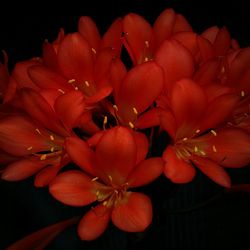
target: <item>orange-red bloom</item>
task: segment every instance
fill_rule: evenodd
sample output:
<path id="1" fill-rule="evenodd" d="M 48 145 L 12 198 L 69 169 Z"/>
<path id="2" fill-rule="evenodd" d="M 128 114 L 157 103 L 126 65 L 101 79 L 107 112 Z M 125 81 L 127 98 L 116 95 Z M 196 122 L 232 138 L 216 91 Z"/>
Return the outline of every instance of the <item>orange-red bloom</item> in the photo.
<path id="1" fill-rule="evenodd" d="M 81 220 L 78 228 L 78 232 L 81 238 L 87 240 L 92 240 L 98 237 L 106 228 L 110 219 L 120 229 L 130 232 L 139 232 L 144 230 L 151 223 L 152 217 L 152 208 L 150 199 L 145 195 L 140 193 L 128 191 L 131 188 L 144 185 L 152 181 L 162 173 L 163 161 L 159 158 L 152 158 L 145 160 L 148 145 L 147 140 L 143 134 L 135 133 L 126 128 L 118 126 L 107 131 L 101 138 L 96 147 L 95 151 L 92 151 L 88 145 L 83 141 L 74 137 L 67 139 L 66 146 L 68 152 L 73 161 L 83 169 L 86 173 L 78 171 L 68 171 L 59 175 L 55 179 L 50 185 L 50 193 L 57 199 L 66 204 L 74 206 L 83 206 L 98 200 L 101 203 L 86 214 Z"/>

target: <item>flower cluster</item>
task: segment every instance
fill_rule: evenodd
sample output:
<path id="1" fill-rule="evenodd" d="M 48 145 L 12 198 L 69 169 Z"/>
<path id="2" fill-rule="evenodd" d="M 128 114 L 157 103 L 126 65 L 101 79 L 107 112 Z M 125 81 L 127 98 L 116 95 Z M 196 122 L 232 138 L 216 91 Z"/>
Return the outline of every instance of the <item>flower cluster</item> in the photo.
<path id="1" fill-rule="evenodd" d="M 101 36 L 94 22 L 86 16 L 80 18 L 77 32 L 66 35 L 62 29 L 56 40 L 51 43 L 45 40 L 41 57 L 17 63 L 11 73 L 8 72 L 7 56 L 4 52 L 4 62 L 0 66 L 0 149 L 1 179 L 8 181 L 17 181 L 35 175 L 34 186 L 39 187 L 48 186 L 52 196 L 63 203 L 72 206 L 83 206 L 94 203 L 92 209 L 83 216 L 79 223 L 78 234 L 82 240 L 93 240 L 100 236 L 106 229 L 110 220 L 120 229 L 129 232 L 141 232 L 149 226 L 152 220 L 152 205 L 149 196 L 132 189 L 153 182 L 162 174 L 173 182 L 181 184 L 191 182 L 196 174 L 197 169 L 219 185 L 228 188 L 232 185 L 226 168 L 238 168 L 246 166 L 250 163 L 250 48 L 240 48 L 236 40 L 232 39 L 226 28 L 211 27 L 200 34 L 195 33 L 185 18 L 171 9 L 165 9 L 152 26 L 141 16 L 131 13 L 115 20 L 105 34 Z M 155 153 L 155 138 L 161 138 L 162 134 L 168 134 L 163 151 Z M 73 167 L 67 167 L 70 163 L 74 163 Z"/>

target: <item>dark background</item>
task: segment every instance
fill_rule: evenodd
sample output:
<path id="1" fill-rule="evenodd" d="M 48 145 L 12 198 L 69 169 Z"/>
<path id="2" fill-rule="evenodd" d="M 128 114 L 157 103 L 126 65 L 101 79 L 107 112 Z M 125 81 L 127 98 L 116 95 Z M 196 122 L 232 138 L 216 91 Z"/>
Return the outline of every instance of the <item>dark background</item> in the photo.
<path id="1" fill-rule="evenodd" d="M 169 183 L 166 179 L 162 178 L 154 184 L 143 189 L 153 199 L 154 209 L 154 219 L 152 224 L 146 232 L 135 234 L 121 232 L 111 225 L 104 235 L 94 242 L 81 242 L 76 233 L 76 227 L 71 227 L 58 237 L 47 249 L 51 250 L 68 249 L 82 249 L 91 250 L 95 249 L 120 250 L 130 249 L 145 250 L 160 250 L 164 249 L 171 250 L 232 250 L 250 250 L 250 196 L 243 194 L 223 194 L 222 189 L 199 173 L 194 181 L 187 185 L 180 186 Z M 39 2 L 34 10 L 25 15 L 22 11 L 14 14 L 3 8 L 2 12 L 6 11 L 8 15 L 0 15 L 0 49 L 4 49 L 8 54 L 11 68 L 18 61 L 41 55 L 41 45 L 45 38 L 51 41 L 56 38 L 59 28 L 64 27 L 66 32 L 74 32 L 77 28 L 77 21 L 81 15 L 89 15 L 95 20 L 102 33 L 106 30 L 113 20 L 130 12 L 135 12 L 142 15 L 152 23 L 161 12 L 166 8 L 172 7 L 177 12 L 181 13 L 189 20 L 195 31 L 200 32 L 213 25 L 226 26 L 234 38 L 238 39 L 242 46 L 250 45 L 250 9 L 247 2 L 242 0 L 234 1 L 193 1 L 177 0 L 159 1 L 131 0 L 103 1 L 92 0 L 76 4 L 69 1 L 66 6 L 58 5 L 58 10 L 50 13 L 46 12 L 37 13 L 40 7 Z M 0 180 L 0 249 L 4 249 L 10 244 L 32 232 L 46 226 L 71 217 L 84 214 L 89 208 L 71 208 L 61 204 L 48 195 L 47 189 L 38 189 L 33 187 L 33 178 L 17 183 L 8 183 Z M 248 168 L 229 171 L 234 183 L 250 182 L 250 172 Z M 72 8 L 72 4 L 75 10 L 74 15 L 66 11 L 67 6 Z"/>

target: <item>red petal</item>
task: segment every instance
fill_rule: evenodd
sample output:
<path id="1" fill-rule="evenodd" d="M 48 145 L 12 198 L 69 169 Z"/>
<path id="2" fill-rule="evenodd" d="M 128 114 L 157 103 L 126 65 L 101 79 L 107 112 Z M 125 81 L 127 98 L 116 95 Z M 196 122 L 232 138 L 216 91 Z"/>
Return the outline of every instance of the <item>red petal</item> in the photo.
<path id="1" fill-rule="evenodd" d="M 86 16 L 82 16 L 79 20 L 78 27 L 79 33 L 88 41 L 90 45 L 93 49 L 98 50 L 99 48 L 100 39 L 100 35 L 96 25 L 95 23 L 90 17 Z"/>
<path id="2" fill-rule="evenodd" d="M 109 221 L 110 219 L 111 211 L 101 204 L 91 209 L 89 212 L 84 215 L 80 222 L 78 226 L 78 234 L 82 240 L 86 240 L 88 241 L 93 240 L 99 237 L 105 230 L 108 226 Z"/>
<path id="3" fill-rule="evenodd" d="M 103 135 L 98 144 L 96 148 L 96 157 L 95 155 L 96 164 L 95 168 L 98 172 L 98 176 L 104 181 L 109 184 L 113 182 L 116 184 L 124 184 L 126 180 L 128 175 L 131 171 L 135 165 L 137 155 L 136 150 L 136 143 L 133 134 L 129 129 L 122 127 L 118 126 L 109 130 Z"/>
<path id="4" fill-rule="evenodd" d="M 202 61 L 206 61 L 205 62 L 211 58 L 215 57 L 214 56 L 214 50 L 212 44 L 206 39 L 200 36 L 198 36 L 197 39 L 198 46 L 200 51 Z"/>
<path id="5" fill-rule="evenodd" d="M 47 247 L 51 241 L 60 233 L 68 227 L 76 223 L 78 219 L 79 218 L 72 218 L 49 226 L 39 230 L 24 238 L 18 241 L 6 249 L 7 250 L 19 250 L 23 249 L 28 250 L 40 250 L 45 249 L 46 245 Z"/>
<path id="6" fill-rule="evenodd" d="M 175 138 L 176 134 L 177 127 L 175 118 L 171 111 L 169 110 L 162 110 L 160 114 L 160 117 L 161 125 L 166 132 L 172 137 L 170 138 Z"/>
<path id="7" fill-rule="evenodd" d="M 34 185 L 37 187 L 44 187 L 48 185 L 56 176 L 58 172 L 60 169 L 60 165 L 59 164 L 55 165 L 49 166 L 42 170 L 36 175 Z"/>
<path id="8" fill-rule="evenodd" d="M 217 136 L 211 135 L 207 142 L 210 147 L 206 149 L 206 152 L 209 157 L 223 166 L 228 167 L 234 168 L 246 166 L 250 163 L 250 138 L 249 134 L 240 129 L 226 128 L 228 129 L 222 129 L 217 132 Z M 213 151 L 213 144 L 216 148 L 216 152 Z"/>
<path id="9" fill-rule="evenodd" d="M 217 26 L 213 26 L 209 28 L 202 33 L 202 37 L 206 38 L 209 41 L 213 44 L 216 38 L 219 31 L 219 28 Z"/>
<path id="10" fill-rule="evenodd" d="M 152 127 L 157 126 L 160 124 L 160 112 L 158 108 L 152 108 L 150 109 L 138 117 L 137 121 L 136 119 L 135 127 L 142 129 L 148 128 Z"/>
<path id="11" fill-rule="evenodd" d="M 140 113 L 144 111 L 152 104 L 162 91 L 163 83 L 163 77 L 162 70 L 156 63 L 152 62 L 148 62 L 141 65 L 136 66 L 129 72 L 124 80 L 123 84 L 121 85 L 119 93 L 117 97 L 116 103 L 118 107 L 118 112 L 121 117 L 127 122 L 135 120 L 136 115 L 132 109 L 136 108 L 137 112 Z"/>
<path id="12" fill-rule="evenodd" d="M 210 103 L 204 115 L 204 117 L 200 125 L 200 129 L 204 131 L 208 129 L 215 128 L 222 124 L 226 122 L 226 118 L 232 113 L 233 109 L 239 101 L 239 97 L 235 95 L 229 94 L 224 94 L 224 95 L 217 97 L 214 101 Z"/>
<path id="13" fill-rule="evenodd" d="M 69 129 L 73 128 L 76 124 L 78 120 L 85 110 L 84 96 L 83 96 L 82 92 L 78 91 L 71 91 L 57 98 L 54 107 L 57 114 L 60 118 L 66 127 Z"/>
<path id="14" fill-rule="evenodd" d="M 231 39 L 230 34 L 226 28 L 224 26 L 223 28 L 218 31 L 220 32 L 218 32 L 215 40 L 213 45 L 214 45 L 215 52 L 217 56 L 222 56 L 227 52 L 230 47 L 231 43 Z"/>
<path id="15" fill-rule="evenodd" d="M 137 151 L 137 155 L 136 164 L 145 159 L 149 149 L 149 143 L 147 138 L 145 134 L 138 132 L 134 132 L 134 137 L 136 145 Z"/>
<path id="16" fill-rule="evenodd" d="M 192 160 L 197 167 L 206 175 L 215 182 L 220 185 L 229 188 L 231 185 L 231 181 L 229 176 L 225 170 L 220 166 L 216 163 L 207 159 L 199 157 L 197 157 L 193 160 Z"/>
<path id="17" fill-rule="evenodd" d="M 120 229 L 129 232 L 141 232 L 145 230 L 150 224 L 152 220 L 152 207 L 150 199 L 146 195 L 139 193 L 134 193 L 130 192 L 132 193 L 127 193 L 126 201 L 122 201 L 117 205 L 113 209 L 111 217 L 114 224 L 116 226 Z"/>
<path id="18" fill-rule="evenodd" d="M 175 33 L 183 31 L 192 31 L 192 27 L 191 26 L 185 18 L 180 14 L 176 14 L 175 23 L 173 31 L 173 33 Z"/>
<path id="19" fill-rule="evenodd" d="M 164 162 L 162 158 L 154 157 L 155 158 L 150 158 L 139 163 L 128 177 L 129 186 L 132 187 L 136 187 L 145 185 L 151 182 L 161 175 L 163 171 Z"/>
<path id="20" fill-rule="evenodd" d="M 48 68 L 40 65 L 36 65 L 29 68 L 28 71 L 30 77 L 35 84 L 39 87 L 43 89 L 45 88 L 60 89 L 64 91 L 65 92 L 70 89 L 71 89 L 69 84 L 66 79 L 61 76 Z"/>
<path id="21" fill-rule="evenodd" d="M 122 35 L 122 20 L 121 18 L 117 18 L 111 25 L 110 27 L 104 35 L 101 42 L 101 48 L 111 47 L 116 55 L 120 55 L 122 43 L 121 37 Z"/>
<path id="22" fill-rule="evenodd" d="M 95 174 L 94 170 L 93 169 L 93 165 L 92 163 L 94 158 L 94 154 L 86 142 L 76 137 L 70 137 L 66 139 L 65 144 L 66 150 L 73 162 L 85 171 L 90 174 L 94 176 Z"/>
<path id="23" fill-rule="evenodd" d="M 155 58 L 156 62 L 163 68 L 165 76 L 165 88 L 170 91 L 174 83 L 182 78 L 189 77 L 191 77 L 194 71 L 194 61 L 191 52 L 190 52 L 182 45 L 178 42 L 174 40 L 166 40 L 157 51 Z"/>
<path id="24" fill-rule="evenodd" d="M 47 150 L 49 145 L 46 145 L 46 139 L 42 136 L 36 131 L 37 127 L 29 120 L 23 116 L 12 115 L 1 119 L 0 124 L 0 146 L 4 151 L 17 156 L 29 155 L 29 154 Z M 42 130 L 39 126 L 39 131 L 45 136 L 49 136 L 45 130 Z M 28 150 L 31 146 L 32 150 Z"/>
<path id="25" fill-rule="evenodd" d="M 61 124 L 52 108 L 44 98 L 37 92 L 31 89 L 22 89 L 21 94 L 22 102 L 27 113 L 34 118 L 39 122 L 45 127 L 49 129 L 62 135 L 67 135 L 66 131 Z"/>
<path id="26" fill-rule="evenodd" d="M 57 70 L 58 68 L 58 64 L 57 55 L 54 46 L 46 41 L 45 41 L 43 45 L 43 63 L 49 68 L 53 70 Z"/>
<path id="27" fill-rule="evenodd" d="M 153 58 L 152 57 L 152 53 L 154 49 L 153 38 L 153 30 L 150 25 L 145 19 L 140 16 L 136 14 L 131 13 L 127 15 L 126 15 L 124 19 L 123 20 L 123 27 L 125 35 L 125 47 L 127 48 L 130 55 L 135 65 L 144 62 L 146 57 L 149 59 Z"/>
<path id="28" fill-rule="evenodd" d="M 49 190 L 53 197 L 65 204 L 73 206 L 82 206 L 87 205 L 93 202 L 97 199 L 95 192 L 97 182 L 93 182 L 88 176 L 79 171 L 74 170 L 70 170 L 58 175 L 54 180 L 50 183 Z"/>
<path id="29" fill-rule="evenodd" d="M 87 41 L 78 33 L 74 33 L 66 36 L 59 48 L 58 55 L 58 60 L 59 66 L 63 73 L 67 79 L 75 79 L 78 84 L 82 84 L 86 81 L 92 82 L 93 78 L 93 53 Z"/>
<path id="30" fill-rule="evenodd" d="M 86 98 L 85 100 L 86 104 L 93 104 L 98 102 L 102 100 L 106 97 L 110 95 L 112 91 L 112 87 L 110 86 L 106 86 L 101 88 L 96 92 L 96 93 L 91 96 Z"/>
<path id="31" fill-rule="evenodd" d="M 37 172 L 47 164 L 47 163 L 42 161 L 39 159 L 23 159 L 18 161 L 17 161 L 9 165 L 8 166 L 3 172 L 1 178 L 8 181 L 17 181 L 25 179 L 31 176 Z"/>
<path id="32" fill-rule="evenodd" d="M 194 177 L 196 172 L 195 171 L 194 167 L 189 163 L 182 159 L 178 158 L 173 148 L 169 146 L 165 151 L 163 155 L 163 158 L 166 163 L 165 166 L 164 172 L 165 176 L 175 183 L 187 183 L 193 180 Z"/>
<path id="33" fill-rule="evenodd" d="M 0 98 L 2 99 L 3 96 L 1 95 L 4 95 L 6 91 L 9 81 L 8 63 L 8 57 L 5 51 L 3 51 L 4 60 L 4 64 L 0 63 Z"/>
<path id="34" fill-rule="evenodd" d="M 173 29 L 175 21 L 175 17 L 176 17 L 175 13 L 173 9 L 166 9 L 159 15 L 155 22 L 153 28 L 155 33 L 156 39 L 156 43 L 158 47 L 164 40 L 169 38 L 172 34 Z"/>
<path id="35" fill-rule="evenodd" d="M 201 86 L 197 84 L 191 80 L 187 79 L 184 79 L 179 81 L 174 85 L 171 97 L 171 105 L 174 116 L 179 127 L 184 126 L 189 127 L 186 129 L 192 130 L 198 128 L 194 128 L 194 125 L 204 113 L 207 106 L 207 98 Z M 194 131 L 188 131 L 191 133 Z M 188 134 L 184 135 L 188 137 Z"/>

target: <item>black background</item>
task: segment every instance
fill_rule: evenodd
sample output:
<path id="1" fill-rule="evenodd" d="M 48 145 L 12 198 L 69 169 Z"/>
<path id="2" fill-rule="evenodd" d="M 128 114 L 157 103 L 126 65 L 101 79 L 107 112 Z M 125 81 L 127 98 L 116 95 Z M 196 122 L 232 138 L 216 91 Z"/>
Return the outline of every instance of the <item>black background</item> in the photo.
<path id="1" fill-rule="evenodd" d="M 173 185 L 163 178 L 143 190 L 152 197 L 154 206 L 154 219 L 153 223 L 146 232 L 137 234 L 128 234 L 120 231 L 111 225 L 104 235 L 94 242 L 81 242 L 76 233 L 76 227 L 72 227 L 59 236 L 47 249 L 87 249 L 105 249 L 109 250 L 126 249 L 149 250 L 153 249 L 182 250 L 211 250 L 215 249 L 226 250 L 250 250 L 250 197 L 245 194 L 221 194 L 221 188 L 210 181 L 199 173 L 192 184 L 180 186 Z M 41 55 L 41 45 L 45 38 L 52 42 L 56 37 L 60 27 L 64 27 L 67 33 L 76 31 L 78 18 L 82 15 L 89 15 L 95 20 L 102 33 L 106 30 L 113 20 L 130 12 L 135 12 L 142 15 L 152 23 L 164 8 L 172 7 L 177 12 L 181 13 L 189 20 L 195 31 L 200 32 L 213 25 L 226 26 L 234 38 L 238 39 L 242 47 L 250 44 L 250 9 L 247 2 L 242 0 L 234 1 L 187 1 L 183 0 L 153 1 L 138 0 L 130 1 L 126 0 L 108 1 L 101 1 L 93 0 L 76 4 L 70 1 L 63 8 L 59 3 L 57 11 L 37 13 L 42 4 L 38 2 L 33 11 L 26 15 L 21 11 L 17 14 L 12 13 L 2 7 L 0 19 L 0 49 L 4 49 L 8 54 L 11 68 L 18 61 Z M 8 183 L 0 180 L 0 249 L 4 249 L 12 243 L 30 233 L 41 228 L 76 215 L 83 215 L 89 208 L 71 208 L 61 204 L 48 195 L 47 189 L 38 189 L 33 187 L 33 178 L 17 183 Z M 241 182 L 250 182 L 250 172 L 248 168 L 229 171 L 234 183 Z M 66 11 L 67 5 L 75 10 L 74 14 Z M 206 205 L 200 207 L 196 205 L 211 199 Z M 180 209 L 185 209 L 178 212 L 173 212 Z M 50 9 L 50 5 L 46 5 L 47 9 Z"/>

